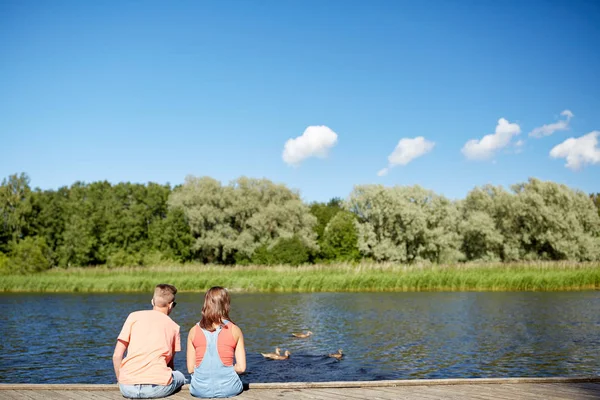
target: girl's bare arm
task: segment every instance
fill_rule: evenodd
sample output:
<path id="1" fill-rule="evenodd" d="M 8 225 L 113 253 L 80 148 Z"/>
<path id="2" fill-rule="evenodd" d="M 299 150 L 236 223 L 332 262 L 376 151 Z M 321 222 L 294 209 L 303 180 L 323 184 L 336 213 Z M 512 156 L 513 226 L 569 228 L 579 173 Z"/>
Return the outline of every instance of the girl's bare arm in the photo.
<path id="1" fill-rule="evenodd" d="M 186 362 L 188 371 L 190 374 L 194 372 L 196 359 L 196 353 L 193 344 L 194 335 L 195 331 L 195 327 L 191 328 L 188 335 L 187 344 Z"/>

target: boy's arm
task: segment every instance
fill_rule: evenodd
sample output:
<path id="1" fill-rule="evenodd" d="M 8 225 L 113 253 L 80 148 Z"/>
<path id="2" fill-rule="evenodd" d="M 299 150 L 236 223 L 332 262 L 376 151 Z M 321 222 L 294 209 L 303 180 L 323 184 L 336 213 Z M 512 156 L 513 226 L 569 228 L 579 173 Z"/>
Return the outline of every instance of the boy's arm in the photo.
<path id="1" fill-rule="evenodd" d="M 177 352 L 181 351 L 180 339 L 179 326 L 178 328 L 173 342 L 172 355 L 172 356 L 170 360 L 167 364 L 167 365 L 171 370 L 175 370 L 174 363 L 174 359 Z"/>
<path id="2" fill-rule="evenodd" d="M 127 350 L 128 345 L 129 344 L 121 340 L 118 340 L 113 354 L 113 365 L 117 381 L 119 380 L 119 376 L 120 368 L 126 350 Z"/>

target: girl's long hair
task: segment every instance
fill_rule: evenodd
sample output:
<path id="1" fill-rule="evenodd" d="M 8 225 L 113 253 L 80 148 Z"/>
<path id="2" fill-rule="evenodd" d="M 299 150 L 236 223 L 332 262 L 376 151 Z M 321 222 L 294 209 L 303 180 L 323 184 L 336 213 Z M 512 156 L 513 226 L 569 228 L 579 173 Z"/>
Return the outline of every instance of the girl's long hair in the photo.
<path id="1" fill-rule="evenodd" d="M 229 294 L 225 288 L 218 286 L 216 286 L 211 288 L 206 292 L 202 312 L 202 317 L 199 324 L 201 328 L 211 332 L 215 331 L 214 324 L 218 325 L 223 324 L 223 320 L 228 320 L 232 322 L 229 316 L 230 306 L 230 298 Z"/>

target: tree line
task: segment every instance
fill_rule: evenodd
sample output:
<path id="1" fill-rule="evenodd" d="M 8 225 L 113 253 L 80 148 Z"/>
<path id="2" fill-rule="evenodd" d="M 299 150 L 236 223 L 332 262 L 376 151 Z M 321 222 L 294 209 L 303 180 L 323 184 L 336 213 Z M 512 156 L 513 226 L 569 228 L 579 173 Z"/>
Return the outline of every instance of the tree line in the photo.
<path id="1" fill-rule="evenodd" d="M 336 197 L 328 202 L 304 203 L 298 192 L 265 179 L 240 178 L 226 185 L 209 177 L 187 177 L 183 184 L 175 187 L 153 183 L 147 184 L 96 182 L 86 184 L 81 182 L 54 190 L 31 189 L 28 175 L 21 173 L 4 178 L 0 187 L 0 271 L 23 273 L 42 271 L 53 267 L 120 266 L 152 265 L 168 262 L 196 262 L 228 265 L 239 264 L 258 264 L 263 265 L 371 261 L 449 263 L 469 261 L 506 261 L 558 260 L 591 261 L 600 260 L 600 194 L 589 195 L 560 184 L 533 179 L 514 185 L 508 190 L 498 186 L 476 187 L 462 200 L 452 200 L 417 186 L 357 185 L 345 200 Z"/>

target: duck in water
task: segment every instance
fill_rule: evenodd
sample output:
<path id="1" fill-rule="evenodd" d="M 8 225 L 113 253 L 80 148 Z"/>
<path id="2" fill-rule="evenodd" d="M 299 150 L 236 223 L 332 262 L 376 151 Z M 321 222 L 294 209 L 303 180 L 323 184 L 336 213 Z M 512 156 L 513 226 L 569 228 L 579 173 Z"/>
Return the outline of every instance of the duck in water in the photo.
<path id="1" fill-rule="evenodd" d="M 288 359 L 291 354 L 290 352 L 286 350 L 284 354 L 285 355 L 281 355 L 279 351 L 279 348 L 276 348 L 276 352 L 274 353 L 261 353 L 264 358 L 275 360 L 283 360 Z"/>
<path id="2" fill-rule="evenodd" d="M 307 333 L 292 333 L 293 336 L 299 338 L 306 338 L 312 335 L 313 333 L 310 331 L 305 332 Z"/>
<path id="3" fill-rule="evenodd" d="M 343 351 L 342 349 L 338 349 L 338 352 L 336 353 L 329 354 L 329 357 L 335 358 L 339 360 L 343 357 Z"/>

